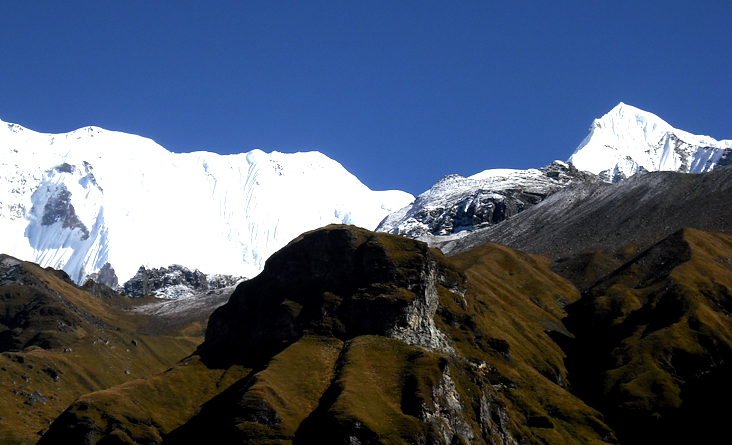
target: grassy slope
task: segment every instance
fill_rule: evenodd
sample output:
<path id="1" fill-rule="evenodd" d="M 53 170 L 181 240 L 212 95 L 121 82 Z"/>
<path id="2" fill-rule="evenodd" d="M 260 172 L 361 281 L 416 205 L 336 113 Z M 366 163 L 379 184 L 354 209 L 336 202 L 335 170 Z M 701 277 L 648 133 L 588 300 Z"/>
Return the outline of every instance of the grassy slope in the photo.
<path id="1" fill-rule="evenodd" d="M 447 310 L 439 312 L 443 328 L 453 339 L 459 351 L 467 357 L 484 360 L 493 366 L 511 382 L 503 392 L 517 427 L 527 437 L 537 437 L 548 443 L 599 443 L 601 438 L 613 439 L 612 431 L 604 424 L 601 414 L 588 406 L 570 393 L 563 352 L 546 331 L 567 332 L 561 321 L 565 315 L 564 306 L 579 299 L 579 292 L 567 281 L 549 270 L 549 262 L 543 258 L 530 256 L 503 246 L 488 244 L 450 258 L 468 277 L 468 292 L 465 303 L 444 298 L 440 301 Z M 553 428 L 529 427 L 529 418 L 550 418 Z"/>
<path id="2" fill-rule="evenodd" d="M 201 337 L 169 337 L 139 335 L 139 331 L 149 329 L 155 322 L 154 318 L 132 313 L 124 309 L 139 302 L 120 297 L 109 299 L 96 298 L 78 288 L 61 272 L 41 268 L 31 263 L 19 262 L 18 280 L 0 285 L 0 307 L 8 322 L 18 325 L 11 330 L 0 325 L 0 333 L 6 337 L 5 345 L 17 347 L 0 355 L 0 444 L 35 443 L 39 438 L 38 432 L 48 428 L 49 424 L 80 395 L 110 387 L 164 370 L 194 351 L 201 341 Z M 44 398 L 33 401 L 35 392 Z"/>
<path id="3" fill-rule="evenodd" d="M 54 437 L 50 443 L 81 443 L 88 437 L 96 442 L 103 437 L 113 437 L 124 443 L 133 443 L 129 437 L 135 438 L 139 443 L 156 443 L 162 441 L 161 436 L 170 432 L 197 413 L 198 408 L 203 402 L 216 395 L 247 374 L 251 370 L 236 366 L 226 369 L 211 369 L 202 364 L 196 355 L 183 360 L 168 370 L 146 378 L 134 380 L 109 389 L 88 394 L 81 397 L 57 420 L 62 423 L 70 418 L 77 422 L 77 427 L 69 429 Z M 43 437 L 39 443 L 47 443 Z"/>
<path id="4" fill-rule="evenodd" d="M 375 439 L 384 444 L 396 444 L 417 443 L 420 439 L 424 441 L 429 432 L 427 425 L 416 418 L 417 413 L 404 414 L 403 400 L 405 396 L 414 397 L 419 403 L 429 403 L 431 390 L 441 373 L 438 365 L 438 356 L 395 340 L 377 336 L 360 336 L 349 342 L 338 363 L 338 371 L 331 383 L 328 396 L 322 400 L 318 410 L 311 415 L 299 432 L 298 437 L 302 443 L 320 438 L 325 441 L 342 439 L 356 431 L 359 436 Z M 408 382 L 414 382 L 409 388 L 405 388 Z"/>
<path id="5" fill-rule="evenodd" d="M 706 397 L 729 390 L 725 383 L 732 375 L 727 364 L 732 355 L 732 237 L 689 229 L 684 229 L 652 247 L 607 276 L 590 289 L 582 300 L 571 308 L 568 324 L 579 338 L 568 342 L 568 365 L 577 378 L 572 379 L 579 395 L 608 414 L 609 421 L 617 428 L 622 442 L 641 443 L 651 437 L 658 439 L 671 432 L 675 440 L 687 433 L 700 439 L 707 428 L 679 430 L 677 420 L 715 414 L 684 400 L 697 398 L 706 393 Z M 706 374 L 720 381 L 716 389 L 699 387 Z"/>
<path id="6" fill-rule="evenodd" d="M 0 355 L 0 432 L 0 443 L 6 444 L 23 443 L 34 443 L 40 438 L 36 433 L 45 428 L 76 399 L 83 394 L 115 386 L 128 381 L 151 375 L 171 365 L 192 352 L 201 340 L 200 338 L 176 338 L 139 336 L 112 331 L 100 330 L 93 336 L 89 336 L 71 345 L 72 352 L 65 353 L 59 350 L 44 350 L 36 347 L 20 352 L 7 352 Z M 36 390 L 47 400 L 28 404 L 29 398 Z M 132 340 L 137 342 L 136 346 L 132 344 Z"/>
<path id="7" fill-rule="evenodd" d="M 287 322 L 289 326 L 300 321 L 309 330 L 330 333 L 324 336 L 308 335 L 290 340 L 288 348 L 272 348 L 276 355 L 250 369 L 231 365 L 237 360 L 211 360 L 206 366 L 193 356 L 167 373 L 82 397 L 52 428 L 48 435 L 57 441 L 88 434 L 97 438 L 115 438 L 120 443 L 146 442 L 171 444 L 204 441 L 265 444 L 337 442 L 356 436 L 363 442 L 394 444 L 432 442 L 443 436 L 448 422 L 479 443 L 482 437 L 492 442 L 507 432 L 525 443 L 597 443 L 614 438 L 599 414 L 567 391 L 567 372 L 563 363 L 564 354 L 545 331 L 565 331 L 561 321 L 565 314 L 563 307 L 579 298 L 579 293 L 572 285 L 549 270 L 549 262 L 501 246 L 487 245 L 449 260 L 434 250 L 430 256 L 440 264 L 441 284 L 437 286 L 441 304 L 435 321 L 453 340 L 459 355 L 448 356 L 377 335 L 358 335 L 338 340 L 325 327 L 339 325 L 334 317 L 354 315 L 331 306 L 349 298 L 363 299 L 363 289 L 356 289 L 354 295 L 320 298 L 310 292 L 331 293 L 321 282 L 315 290 L 307 288 L 307 276 L 297 258 L 315 256 L 316 276 L 329 271 L 342 260 L 330 250 L 321 271 L 318 261 L 324 261 L 317 249 L 340 237 L 334 246 L 368 247 L 362 257 L 375 263 L 375 277 L 393 276 L 379 272 L 396 268 L 395 282 L 420 285 L 421 268 L 427 251 L 412 240 L 352 229 L 354 237 L 340 236 L 334 227 L 303 237 L 305 249 L 295 241 L 290 244 L 295 260 L 281 252 L 276 259 L 290 272 L 274 276 L 278 287 L 254 280 L 247 287 L 250 300 L 268 302 L 277 309 L 279 298 L 298 300 L 297 318 Z M 245 334 L 250 325 L 232 302 L 228 311 L 216 312 L 233 320 Z M 263 330 L 278 324 L 279 311 L 258 315 Z M 372 291 L 384 288 L 387 300 L 402 287 L 364 283 Z M 445 372 L 451 374 L 455 389 L 435 389 L 444 383 Z M 246 352 L 240 348 L 234 351 L 214 349 L 215 353 L 236 356 Z M 290 289 L 284 280 L 296 273 L 296 288 Z M 226 371 L 230 377 L 226 384 L 214 383 Z M 447 398 L 457 401 L 457 410 L 449 411 Z M 467 279 L 468 287 L 464 297 L 459 288 Z M 488 400 L 493 412 L 486 413 L 484 400 Z M 246 335 L 262 336 L 258 330 Z M 434 401 L 442 401 L 438 412 Z M 342 283 L 337 289 L 351 289 Z"/>

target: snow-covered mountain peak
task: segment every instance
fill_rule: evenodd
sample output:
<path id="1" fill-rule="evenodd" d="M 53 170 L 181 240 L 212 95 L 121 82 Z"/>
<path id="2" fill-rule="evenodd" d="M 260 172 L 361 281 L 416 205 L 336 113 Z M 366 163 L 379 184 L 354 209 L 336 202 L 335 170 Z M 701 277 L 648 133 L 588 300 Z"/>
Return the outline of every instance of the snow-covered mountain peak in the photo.
<path id="1" fill-rule="evenodd" d="M 172 153 L 148 138 L 88 126 L 65 134 L 45 134 L 2 122 L 0 130 L 0 252 L 65 270 L 77 283 L 105 267 L 115 270 L 120 283 L 135 275 L 140 265 L 159 268 L 175 264 L 229 275 L 252 277 L 260 271 L 269 256 L 301 233 L 332 223 L 355 224 L 372 230 L 389 213 L 411 202 L 414 197 L 402 191 L 372 191 L 335 161 L 318 152 L 283 153 L 258 150 L 224 156 L 208 152 Z"/>
<path id="2" fill-rule="evenodd" d="M 603 179 L 610 182 L 616 182 L 636 173 L 646 171 L 676 171 L 694 173 L 706 171 L 732 162 L 732 141 L 726 140 L 718 141 L 708 136 L 700 136 L 676 129 L 656 115 L 621 102 L 603 117 L 594 120 L 587 135 L 569 159 L 577 168 L 597 174 Z"/>

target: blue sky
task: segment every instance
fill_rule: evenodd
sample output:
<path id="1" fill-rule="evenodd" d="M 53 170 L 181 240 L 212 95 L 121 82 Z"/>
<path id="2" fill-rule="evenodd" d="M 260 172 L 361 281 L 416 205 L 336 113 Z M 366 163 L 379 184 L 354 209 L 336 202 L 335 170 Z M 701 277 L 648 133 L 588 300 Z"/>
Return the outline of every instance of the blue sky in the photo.
<path id="1" fill-rule="evenodd" d="M 89 125 L 148 136 L 173 152 L 205 150 L 227 154 L 257 149 L 286 152 L 318 150 L 338 161 L 373 189 L 401 189 L 418 195 L 447 173 L 470 175 L 489 168 L 531 168 L 569 157 L 593 121 L 621 101 L 655 113 L 675 127 L 720 139 L 732 139 L 732 2 L 724 1 L 442 1 L 211 1 L 109 1 L 3 1 L 0 19 L 0 119 L 43 132 L 65 132 Z"/>

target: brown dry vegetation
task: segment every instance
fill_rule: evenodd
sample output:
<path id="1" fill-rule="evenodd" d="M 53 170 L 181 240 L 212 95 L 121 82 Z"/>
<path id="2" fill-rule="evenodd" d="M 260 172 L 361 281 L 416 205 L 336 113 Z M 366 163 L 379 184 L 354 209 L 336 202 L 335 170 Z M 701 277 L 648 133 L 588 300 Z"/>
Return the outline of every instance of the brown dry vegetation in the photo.
<path id="1" fill-rule="evenodd" d="M 447 415 L 455 428 L 462 428 L 464 439 L 475 443 L 499 441 L 506 433 L 526 443 L 600 443 L 614 438 L 600 414 L 569 393 L 563 353 L 546 331 L 563 331 L 564 306 L 579 299 L 579 292 L 567 281 L 549 270 L 549 261 L 490 244 L 450 260 L 419 242 L 385 234 L 374 234 L 357 228 L 336 226 L 303 235 L 271 259 L 261 276 L 241 286 L 227 305 L 215 312 L 206 344 L 199 350 L 204 360 L 173 368 L 180 377 L 173 385 L 171 372 L 154 377 L 161 386 L 186 388 L 173 394 L 149 392 L 141 381 L 87 395 L 54 424 L 47 437 L 54 440 L 79 440 L 79 433 L 100 439 L 113 436 L 123 443 L 186 443 L 192 440 L 226 443 L 334 443 L 354 435 L 362 440 L 386 444 L 441 443 L 444 431 L 424 417 L 426 412 L 442 412 L 448 402 L 436 391 L 445 374 L 451 375 L 452 395 L 462 408 Z M 423 283 L 425 264 L 437 263 L 439 278 L 438 292 L 441 306 L 435 319 L 438 326 L 451 337 L 458 355 L 428 350 L 384 337 L 384 324 L 413 299 Z M 212 389 L 210 376 L 226 372 L 243 378 Z M 487 429 L 481 400 L 491 400 L 494 429 Z M 170 417 L 164 399 L 171 398 L 184 404 Z"/>
<path id="2" fill-rule="evenodd" d="M 713 412 L 704 397 L 732 395 L 729 366 L 732 356 L 732 237 L 685 229 L 640 252 L 635 245 L 565 257 L 561 263 L 489 243 L 450 258 L 415 241 L 349 227 L 335 226 L 303 235 L 273 257 L 264 274 L 239 288 L 229 303 L 214 314 L 205 345 L 169 370 L 82 396 L 53 425 L 41 443 L 82 443 L 87 437 L 99 442 L 180 444 L 194 442 L 269 444 L 339 443 L 351 436 L 369 444 L 443 443 L 448 422 L 465 443 L 498 443 L 508 436 L 526 444 L 637 443 L 711 438 L 720 431 L 725 411 Z M 385 326 L 398 318 L 394 314 L 421 295 L 426 264 L 437 264 L 439 306 L 434 323 L 450 338 L 457 354 L 414 346 L 386 337 Z M 127 362 L 118 347 L 110 352 L 97 342 L 79 354 Z M 116 343 L 129 341 L 129 333 L 101 331 Z M 484 401 L 490 401 L 492 430 L 485 427 Z M 29 365 L 8 359 L 17 375 Z M 459 412 L 450 412 L 448 397 L 459 401 Z M 24 351 L 26 360 L 47 351 Z M 683 418 L 705 429 L 686 427 Z M 93 376 L 105 375 L 100 367 Z M 162 346 L 156 338 L 149 345 Z"/>
<path id="3" fill-rule="evenodd" d="M 150 299 L 132 300 L 121 297 L 97 298 L 82 290 L 70 281 L 65 273 L 2 256 L 0 260 L 8 260 L 9 265 L 0 282 L 0 337 L 3 351 L 0 355 L 0 444 L 35 443 L 53 420 L 81 395 L 122 384 L 128 381 L 152 375 L 169 367 L 191 353 L 202 341 L 201 337 L 175 337 L 143 335 L 146 330 L 155 328 L 156 320 L 152 317 L 133 313 L 127 309 Z M 190 327 L 182 324 L 175 329 L 182 332 Z"/>
<path id="4" fill-rule="evenodd" d="M 724 413 L 699 400 L 716 394 L 729 394 L 732 390 L 729 383 L 732 373 L 728 364 L 732 358 L 732 237 L 684 228 L 644 251 L 599 281 L 586 292 L 581 300 L 568 308 L 567 324 L 576 338 L 560 340 L 568 354 L 569 377 L 578 395 L 603 412 L 624 443 L 644 443 L 649 440 L 672 441 L 711 438 L 722 433 L 723 423 L 715 421 Z M 678 428 L 682 424 L 698 426 Z"/>

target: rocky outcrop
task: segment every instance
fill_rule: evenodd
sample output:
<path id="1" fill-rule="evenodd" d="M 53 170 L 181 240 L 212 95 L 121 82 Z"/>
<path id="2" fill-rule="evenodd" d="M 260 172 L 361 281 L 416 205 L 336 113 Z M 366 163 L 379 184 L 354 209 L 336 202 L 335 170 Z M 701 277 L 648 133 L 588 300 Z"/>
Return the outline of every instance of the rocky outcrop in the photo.
<path id="1" fill-rule="evenodd" d="M 476 439 L 476 435 L 467 421 L 463 412 L 463 406 L 465 402 L 462 400 L 455 386 L 455 383 L 450 374 L 449 367 L 445 367 L 439 382 L 432 390 L 432 406 L 424 404 L 421 418 L 425 421 L 431 423 L 441 438 L 443 443 L 450 444 L 461 439 L 467 442 L 471 442 Z"/>
<path id="2" fill-rule="evenodd" d="M 540 169 L 520 170 L 488 170 L 466 178 L 459 175 L 447 176 L 436 183 L 431 189 L 417 197 L 414 203 L 390 215 L 381 222 L 376 230 L 416 238 L 426 235 L 444 236 L 496 224 L 533 206 L 572 183 L 596 180 L 594 175 L 579 171 L 570 164 L 556 161 Z"/>
<path id="3" fill-rule="evenodd" d="M 213 313 L 209 322 L 204 349 L 213 347 L 240 350 L 271 350 L 293 341 L 305 334 L 328 335 L 344 340 L 360 335 L 381 335 L 399 339 L 408 344 L 449 352 L 453 350 L 448 338 L 435 327 L 434 316 L 439 304 L 437 286 L 459 289 L 464 281 L 438 251 L 430 250 L 426 244 L 395 237 L 380 235 L 353 227 L 330 226 L 324 229 L 305 234 L 271 257 L 262 273 L 255 278 L 240 285 L 227 304 Z"/>
<path id="4" fill-rule="evenodd" d="M 245 278 L 235 277 L 228 275 L 206 274 L 196 269 L 192 271 L 185 267 L 178 265 L 173 265 L 167 268 L 148 268 L 141 266 L 133 278 L 124 283 L 123 288 L 126 295 L 133 297 L 139 297 L 150 295 L 160 298 L 171 299 L 190 298 L 209 291 L 233 286 Z"/>
<path id="5" fill-rule="evenodd" d="M 92 281 L 96 283 L 102 284 L 112 289 L 118 289 L 119 285 L 118 278 L 113 267 L 107 262 L 100 270 L 89 275 L 87 279 Z"/>
<path id="6" fill-rule="evenodd" d="M 425 347 L 441 351 L 445 353 L 454 354 L 455 351 L 449 339 L 436 327 L 434 318 L 439 305 L 439 298 L 437 293 L 438 273 L 438 266 L 437 261 L 431 260 L 421 273 L 421 283 L 424 283 L 419 293 L 400 313 L 392 326 L 387 329 L 386 336 L 400 340 L 407 344 Z"/>

